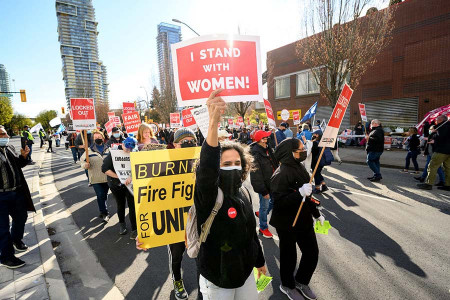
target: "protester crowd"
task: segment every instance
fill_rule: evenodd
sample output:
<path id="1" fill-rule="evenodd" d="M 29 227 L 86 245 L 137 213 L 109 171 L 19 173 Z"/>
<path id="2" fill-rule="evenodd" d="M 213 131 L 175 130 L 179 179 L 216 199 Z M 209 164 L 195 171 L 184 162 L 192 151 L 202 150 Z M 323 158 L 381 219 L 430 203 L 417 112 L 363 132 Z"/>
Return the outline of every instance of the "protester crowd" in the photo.
<path id="1" fill-rule="evenodd" d="M 226 106 L 218 91 L 213 92 L 207 102 L 210 120 L 208 135 L 205 139 L 200 131 L 195 132 L 189 128 L 163 129 L 155 133 L 148 124 L 141 123 L 136 136 L 126 133 L 123 128 L 113 127 L 110 135 L 103 129 L 67 133 L 65 148 L 71 151 L 74 164 L 79 164 L 96 195 L 98 207 L 98 217 L 104 222 L 108 222 L 110 217 L 107 207 L 107 196 L 110 190 L 117 204 L 118 235 L 129 235 L 130 239 L 135 240 L 137 249 L 146 250 L 137 235 L 134 197 L 129 188 L 132 183 L 131 177 L 124 182 L 120 180 L 114 167 L 111 150 L 122 150 L 127 153 L 166 148 L 173 149 L 201 146 L 200 158 L 197 165 L 194 204 L 197 215 L 198 233 L 203 233 L 203 224 L 209 221 L 208 238 L 202 243 L 196 258 L 199 298 L 210 299 L 257 299 L 257 292 L 253 276 L 253 268 L 258 269 L 258 276 L 267 273 L 263 251 L 257 232 L 256 215 L 260 234 L 263 238 L 273 238 L 273 233 L 269 229 L 269 224 L 274 227 L 279 238 L 280 290 L 290 299 L 317 299 L 309 284 L 319 260 L 319 251 L 314 230 L 316 220 L 323 224 L 325 220 L 319 209 L 320 202 L 311 195 L 327 192 L 328 186 L 321 172 L 335 159 L 340 163 L 337 144 L 334 149 L 322 148 L 319 144 L 323 134 L 319 121 L 313 127 L 309 120 L 297 127 L 295 136 L 288 123 L 282 122 L 277 129 L 270 130 L 267 126 L 251 126 L 240 129 L 227 127 L 220 129 L 216 126 L 224 114 Z M 0 219 L 0 239 L 1 263 L 9 268 L 17 268 L 26 264 L 14 255 L 14 250 L 18 252 L 26 251 L 27 247 L 22 241 L 27 212 L 34 210 L 28 188 L 21 169 L 28 164 L 33 164 L 31 157 L 34 139 L 27 126 L 23 129 L 20 156 L 9 142 L 9 136 L 4 128 L 0 126 Z M 427 126 L 423 136 L 419 136 L 416 128 L 410 128 L 406 144 L 407 152 L 403 172 L 408 172 L 412 159 L 415 174 L 419 175 L 418 157 L 423 149 L 427 159 L 423 174 L 414 178 L 420 181 L 419 188 L 431 190 L 438 175 L 437 187 L 449 191 L 450 183 L 450 125 L 446 116 L 439 116 L 434 124 Z M 369 126 L 363 127 L 360 121 L 354 128 L 356 135 L 366 135 L 355 140 L 358 145 L 364 140 L 367 153 L 367 164 L 373 173 L 368 179 L 373 182 L 381 181 L 380 159 L 384 150 L 384 132 L 380 120 L 372 120 Z M 181 265 L 186 246 L 184 242 L 168 245 L 169 267 L 173 282 L 174 294 L 177 299 L 188 299 L 182 276 Z M 63 133 L 39 130 L 40 148 L 48 143 L 48 152 L 53 152 L 53 140 L 59 148 Z M 253 211 L 251 194 L 242 184 L 249 176 L 252 188 L 259 195 L 259 210 Z M 129 210 L 130 233 L 126 224 L 125 211 L 127 205 Z M 219 198 L 221 203 L 210 223 L 210 218 Z M 303 254 L 297 267 L 297 245 Z M 9 214 L 12 218 L 12 227 L 9 229 Z M 302 210 L 297 214 L 301 202 Z"/>

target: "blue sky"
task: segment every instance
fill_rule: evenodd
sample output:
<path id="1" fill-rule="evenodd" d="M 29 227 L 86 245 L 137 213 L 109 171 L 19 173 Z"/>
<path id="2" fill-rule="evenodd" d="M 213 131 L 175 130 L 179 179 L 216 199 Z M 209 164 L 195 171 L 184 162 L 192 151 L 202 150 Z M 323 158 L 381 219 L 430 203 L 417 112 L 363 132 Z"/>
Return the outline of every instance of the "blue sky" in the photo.
<path id="1" fill-rule="evenodd" d="M 158 83 L 156 44 L 157 26 L 160 22 L 171 22 L 172 18 L 180 19 L 188 24 L 201 34 L 236 33 L 239 25 L 242 34 L 257 35 L 261 36 L 261 50 L 263 70 L 265 70 L 266 52 L 292 42 L 300 38 L 304 0 L 191 0 L 187 1 L 159 0 L 93 0 L 99 32 L 98 39 L 100 60 L 107 66 L 108 72 L 110 106 L 118 109 L 123 101 L 132 101 L 139 97 L 145 98 L 145 91 L 139 86 L 144 86 L 150 94 L 153 85 Z M 13 102 L 14 110 L 31 117 L 46 109 L 60 110 L 66 104 L 61 70 L 62 66 L 57 33 L 57 23 L 54 0 L 0 0 L 0 64 L 4 64 L 12 79 L 15 79 L 15 89 L 26 89 L 28 102 L 22 104 L 17 94 Z M 182 26 L 183 41 L 196 36 L 188 28 Z M 11 79 L 12 89 L 14 84 Z"/>

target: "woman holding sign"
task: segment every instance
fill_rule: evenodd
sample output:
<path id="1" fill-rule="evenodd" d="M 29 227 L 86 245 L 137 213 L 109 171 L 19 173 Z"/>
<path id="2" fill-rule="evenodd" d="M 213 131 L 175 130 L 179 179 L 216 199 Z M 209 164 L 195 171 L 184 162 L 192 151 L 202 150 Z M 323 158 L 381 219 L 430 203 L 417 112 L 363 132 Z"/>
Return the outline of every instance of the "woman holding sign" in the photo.
<path id="1" fill-rule="evenodd" d="M 202 146 L 199 164 L 196 174 L 196 182 L 194 202 L 197 211 L 198 231 L 210 215 L 216 201 L 219 186 L 224 194 L 223 203 L 215 218 L 206 241 L 202 244 L 197 258 L 200 275 L 200 289 L 205 299 L 218 299 L 225 300 L 238 299 L 253 300 L 258 298 L 253 270 L 255 266 L 258 270 L 258 277 L 266 272 L 265 261 L 262 250 L 256 231 L 256 223 L 249 194 L 241 188 L 242 183 L 248 175 L 251 168 L 251 156 L 239 143 L 218 143 L 218 123 L 226 108 L 226 102 L 218 95 L 223 89 L 219 89 L 211 93 L 207 103 L 209 114 L 209 129 L 206 141 Z"/>

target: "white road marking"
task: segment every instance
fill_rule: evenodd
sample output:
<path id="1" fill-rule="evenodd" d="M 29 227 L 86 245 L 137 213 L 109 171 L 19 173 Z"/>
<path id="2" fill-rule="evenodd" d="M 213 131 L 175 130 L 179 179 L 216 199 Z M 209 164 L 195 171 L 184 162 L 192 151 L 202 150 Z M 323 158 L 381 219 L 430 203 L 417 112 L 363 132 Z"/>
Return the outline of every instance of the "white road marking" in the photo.
<path id="1" fill-rule="evenodd" d="M 392 202 L 396 203 L 397 201 L 388 198 L 376 196 L 368 194 L 356 192 L 348 190 L 339 189 L 335 188 L 330 188 L 331 191 L 347 193 L 356 194 L 354 195 L 359 195 L 367 197 L 371 197 L 372 198 L 381 200 L 385 201 Z"/>

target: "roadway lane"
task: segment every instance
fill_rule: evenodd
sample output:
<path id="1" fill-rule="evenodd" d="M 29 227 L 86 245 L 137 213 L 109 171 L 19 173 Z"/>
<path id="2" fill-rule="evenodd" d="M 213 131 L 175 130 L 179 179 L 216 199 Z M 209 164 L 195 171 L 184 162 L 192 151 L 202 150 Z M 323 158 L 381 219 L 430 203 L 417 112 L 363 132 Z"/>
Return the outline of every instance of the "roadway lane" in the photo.
<path id="1" fill-rule="evenodd" d="M 450 255 L 448 249 L 450 242 L 450 193 L 436 190 L 422 191 L 414 188 L 416 183 L 410 174 L 401 174 L 397 169 L 382 169 L 384 180 L 380 183 L 371 183 L 366 178 L 370 173 L 367 167 L 359 165 L 344 164 L 328 167 L 324 174 L 332 190 L 319 197 L 324 207 L 322 211 L 333 227 L 329 235 L 317 235 L 320 251 L 319 264 L 310 284 L 321 299 L 448 299 L 450 286 Z M 116 205 L 111 194 L 108 200 L 108 208 L 113 215 L 109 223 L 105 225 L 97 218 L 98 210 L 93 189 L 88 186 L 87 179 L 80 167 L 72 162 L 70 151 L 55 147 L 56 153 L 52 155 L 52 170 L 55 177 L 56 185 L 82 233 L 104 267 L 117 286 L 128 299 L 173 299 L 166 246 L 152 249 L 146 253 L 137 251 L 128 236 L 119 236 L 115 211 Z M 269 240 L 261 238 L 269 271 L 274 277 L 273 283 L 260 295 L 259 299 L 286 299 L 279 290 L 279 256 L 277 239 Z M 184 280 L 191 299 L 196 299 L 195 263 L 185 255 L 183 262 Z M 259 205 L 254 198 L 255 211 Z"/>

